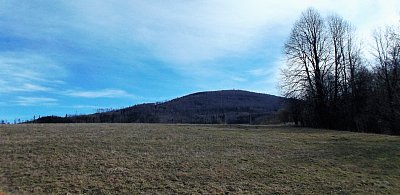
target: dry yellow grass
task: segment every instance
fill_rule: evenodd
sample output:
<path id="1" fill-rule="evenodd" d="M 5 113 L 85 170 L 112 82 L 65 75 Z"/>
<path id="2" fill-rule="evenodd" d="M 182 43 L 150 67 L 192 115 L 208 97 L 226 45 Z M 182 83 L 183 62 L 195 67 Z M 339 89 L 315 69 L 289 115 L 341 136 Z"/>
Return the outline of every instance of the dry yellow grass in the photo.
<path id="1" fill-rule="evenodd" d="M 188 125 L 135 124 L 33 124 L 29 125 L 0 125 L 0 192 L 36 194 L 93 194 L 182 193 L 217 194 L 221 193 L 306 194 L 314 193 L 351 194 L 400 194 L 400 137 L 284 127 L 258 126 Z"/>

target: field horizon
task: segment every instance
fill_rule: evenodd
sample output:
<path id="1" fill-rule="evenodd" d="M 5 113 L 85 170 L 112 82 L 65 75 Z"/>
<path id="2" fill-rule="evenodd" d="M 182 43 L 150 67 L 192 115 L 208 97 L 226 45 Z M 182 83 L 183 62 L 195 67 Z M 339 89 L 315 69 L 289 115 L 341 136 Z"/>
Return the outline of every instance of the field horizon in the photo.
<path id="1" fill-rule="evenodd" d="M 152 124 L 20 124 L 20 125 L 0 125 L 0 192 L 14 194 L 86 194 L 169 193 L 218 193 L 246 193 L 307 194 L 311 193 L 352 194 L 400 194 L 400 137 L 394 136 L 279 126 L 222 125 Z"/>

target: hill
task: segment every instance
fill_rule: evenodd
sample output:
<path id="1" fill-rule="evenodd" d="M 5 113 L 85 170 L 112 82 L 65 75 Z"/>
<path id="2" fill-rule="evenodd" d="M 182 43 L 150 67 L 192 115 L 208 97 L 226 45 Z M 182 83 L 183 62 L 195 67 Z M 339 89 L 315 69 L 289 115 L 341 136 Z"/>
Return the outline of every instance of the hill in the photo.
<path id="1" fill-rule="evenodd" d="M 117 110 L 94 114 L 69 117 L 44 117 L 36 120 L 37 123 L 72 122 L 85 122 L 96 123 L 100 122 L 121 123 L 182 123 L 205 124 L 227 123 L 244 124 L 260 124 L 271 120 L 275 113 L 283 107 L 284 98 L 276 96 L 265 94 L 239 90 L 223 90 L 221 91 L 216 91 L 200 92 L 188 95 L 164 102 L 160 103 L 151 103 L 141 104 Z"/>

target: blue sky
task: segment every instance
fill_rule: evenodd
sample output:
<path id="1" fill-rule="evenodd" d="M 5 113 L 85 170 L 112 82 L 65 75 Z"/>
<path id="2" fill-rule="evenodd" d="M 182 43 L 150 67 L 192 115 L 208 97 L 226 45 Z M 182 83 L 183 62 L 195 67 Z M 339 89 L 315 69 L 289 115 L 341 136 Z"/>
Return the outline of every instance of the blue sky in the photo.
<path id="1" fill-rule="evenodd" d="M 282 47 L 290 32 L 292 26 L 302 12 L 309 7 L 315 7 L 324 15 L 337 13 L 352 22 L 356 27 L 364 44 L 368 46 L 373 30 L 380 26 L 397 24 L 400 17 L 400 1 L 392 0 L 379 1 L 371 0 L 346 1 L 300 0 L 284 0 L 278 1 L 256 0 L 245 1 L 215 0 L 172 1 L 98 0 L 73 1 L 67 0 L 0 0 L 0 118 L 12 121 L 17 118 L 29 119 L 36 115 L 60 115 L 80 113 L 92 113 L 98 108 L 120 108 L 140 103 L 162 101 L 199 91 L 227 89 L 241 89 L 278 95 L 279 68 L 283 64 Z"/>

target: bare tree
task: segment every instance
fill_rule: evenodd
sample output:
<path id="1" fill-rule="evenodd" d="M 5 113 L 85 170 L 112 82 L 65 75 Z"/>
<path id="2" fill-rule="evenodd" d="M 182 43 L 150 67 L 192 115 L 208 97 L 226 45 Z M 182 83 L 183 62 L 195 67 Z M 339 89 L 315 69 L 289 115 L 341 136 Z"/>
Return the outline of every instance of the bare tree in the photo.
<path id="1" fill-rule="evenodd" d="M 292 98 L 311 99 L 314 110 L 318 120 L 315 120 L 314 126 L 326 126 L 327 118 L 326 113 L 326 82 L 330 70 L 329 57 L 329 46 L 327 42 L 328 38 L 324 20 L 316 10 L 311 8 L 302 13 L 301 17 L 294 25 L 289 38 L 284 47 L 285 54 L 287 59 L 287 67 L 282 72 L 283 79 L 282 88 L 286 96 Z"/>
<path id="2" fill-rule="evenodd" d="M 328 18 L 329 31 L 330 39 L 332 44 L 334 73 L 333 75 L 334 81 L 333 100 L 335 104 L 337 100 L 339 95 L 340 85 L 340 81 L 344 82 L 344 86 L 346 82 L 346 62 L 345 49 L 346 35 L 348 32 L 348 23 L 345 21 L 339 15 L 333 15 Z"/>
<path id="3" fill-rule="evenodd" d="M 380 30 L 375 32 L 374 36 L 375 42 L 375 55 L 377 62 L 375 67 L 377 80 L 382 88 L 380 88 L 381 93 L 382 91 L 383 104 L 381 107 L 381 113 L 384 119 L 388 121 L 392 133 L 396 134 L 400 133 L 400 88 L 400 69 L 400 31 L 396 31 L 394 28 L 388 27 L 384 31 Z"/>
<path id="4" fill-rule="evenodd" d="M 355 35 L 355 28 L 348 22 L 338 15 L 333 15 L 328 17 L 328 21 L 330 40 L 332 47 L 330 53 L 333 66 L 332 71 L 332 83 L 330 93 L 330 109 L 333 118 L 336 122 L 334 126 L 345 129 L 349 127 L 353 128 L 357 128 L 355 123 L 357 116 L 361 111 L 361 106 L 366 104 L 365 99 L 359 95 L 364 92 L 368 87 L 364 85 L 360 85 L 368 75 L 367 71 L 364 67 L 364 61 L 362 57 L 360 46 Z"/>
<path id="5" fill-rule="evenodd" d="M 282 71 L 282 82 L 281 86 L 285 96 L 291 98 L 304 100 L 302 104 L 297 101 L 290 101 L 297 103 L 290 105 L 292 112 L 304 116 L 297 119 L 308 123 L 307 126 L 315 126 L 339 129 L 356 129 L 356 118 L 359 117 L 363 104 L 366 105 L 366 99 L 361 97 L 369 87 L 365 85 L 365 81 L 369 76 L 369 72 L 364 66 L 360 47 L 355 36 L 354 29 L 351 24 L 338 15 L 331 15 L 326 20 L 320 16 L 318 12 L 312 8 L 303 12 L 299 20 L 295 23 L 290 35 L 284 47 L 284 50 L 287 61 L 286 67 Z M 308 116 L 308 120 L 303 118 Z"/>

